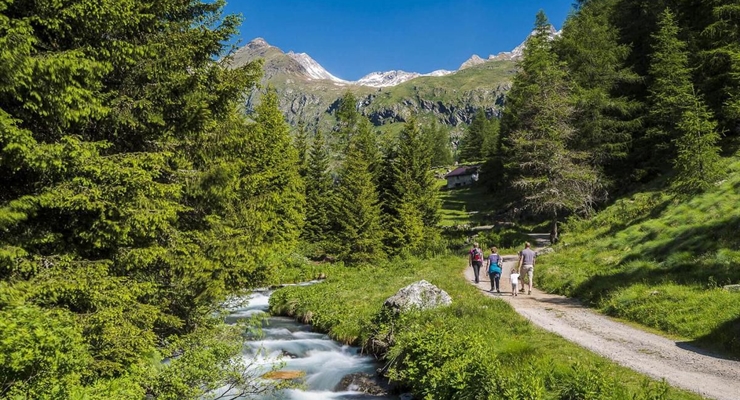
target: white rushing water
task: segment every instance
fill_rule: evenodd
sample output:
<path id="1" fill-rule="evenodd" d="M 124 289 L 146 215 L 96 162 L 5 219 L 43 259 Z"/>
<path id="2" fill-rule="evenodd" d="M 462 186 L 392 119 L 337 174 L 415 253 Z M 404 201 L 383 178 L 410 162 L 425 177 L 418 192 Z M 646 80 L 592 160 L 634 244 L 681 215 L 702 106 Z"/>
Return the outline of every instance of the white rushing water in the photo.
<path id="1" fill-rule="evenodd" d="M 283 364 L 281 370 L 290 371 L 303 371 L 305 375 L 305 385 L 303 390 L 293 389 L 255 398 L 259 400 L 275 400 L 279 399 L 292 400 L 335 399 L 370 400 L 399 399 L 395 396 L 374 396 L 355 391 L 336 392 L 335 389 L 345 375 L 356 373 L 365 373 L 373 375 L 378 365 L 373 357 L 362 355 L 358 347 L 343 345 L 330 339 L 328 335 L 311 331 L 311 326 L 300 324 L 289 318 L 281 317 L 269 317 L 263 326 L 261 338 L 247 340 L 243 357 L 244 365 L 250 368 L 256 368 L 259 374 L 270 371 L 275 365 Z M 245 301 L 234 301 L 229 308 L 233 311 L 224 319 L 228 323 L 235 323 L 239 320 L 267 312 L 271 291 L 258 291 L 249 296 Z"/>

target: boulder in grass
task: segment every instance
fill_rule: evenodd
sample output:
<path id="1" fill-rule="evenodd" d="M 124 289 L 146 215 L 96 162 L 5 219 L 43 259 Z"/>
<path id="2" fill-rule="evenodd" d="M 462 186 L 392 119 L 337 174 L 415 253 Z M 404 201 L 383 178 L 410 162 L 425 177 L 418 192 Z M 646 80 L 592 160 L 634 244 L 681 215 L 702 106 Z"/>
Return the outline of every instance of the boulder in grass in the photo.
<path id="1" fill-rule="evenodd" d="M 386 300 L 383 306 L 385 309 L 400 313 L 413 309 L 425 310 L 450 305 L 452 301 L 451 297 L 443 290 L 425 280 L 417 282 L 400 289 L 397 293 Z"/>
<path id="2" fill-rule="evenodd" d="M 732 285 L 725 285 L 723 288 L 728 291 L 733 292 L 740 292 L 740 284 L 734 284 Z"/>

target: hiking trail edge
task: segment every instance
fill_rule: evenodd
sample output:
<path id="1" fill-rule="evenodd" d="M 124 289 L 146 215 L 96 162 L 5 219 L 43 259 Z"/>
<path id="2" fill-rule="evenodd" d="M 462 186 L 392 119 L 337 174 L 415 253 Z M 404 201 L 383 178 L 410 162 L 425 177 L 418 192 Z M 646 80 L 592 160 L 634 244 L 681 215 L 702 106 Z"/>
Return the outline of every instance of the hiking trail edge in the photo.
<path id="1" fill-rule="evenodd" d="M 576 299 L 545 293 L 534 287 L 531 295 L 519 293 L 517 297 L 511 297 L 511 286 L 508 272 L 518 263 L 518 255 L 504 255 L 503 275 L 500 280 L 501 294 L 488 292 L 490 285 L 488 274 L 481 271 L 480 284 L 474 284 L 472 268 L 467 267 L 464 273 L 469 282 L 487 295 L 507 302 L 520 314 L 536 325 L 594 352 L 619 364 L 656 379 L 664 379 L 672 386 L 694 392 L 708 398 L 722 400 L 740 400 L 740 362 L 728 359 L 688 345 L 617 322 L 582 305 Z M 532 234 L 534 249 L 549 243 L 547 234 Z M 535 284 L 537 281 L 537 267 L 535 266 Z"/>

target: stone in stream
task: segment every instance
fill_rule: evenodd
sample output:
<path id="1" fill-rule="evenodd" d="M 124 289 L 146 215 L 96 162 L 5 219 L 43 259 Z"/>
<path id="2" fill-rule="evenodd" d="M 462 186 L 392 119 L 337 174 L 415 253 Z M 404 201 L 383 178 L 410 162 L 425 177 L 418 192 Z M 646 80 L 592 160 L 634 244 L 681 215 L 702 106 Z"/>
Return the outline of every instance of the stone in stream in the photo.
<path id="1" fill-rule="evenodd" d="M 282 371 L 271 371 L 261 376 L 265 379 L 278 380 L 292 380 L 305 377 L 306 372 L 304 371 L 297 371 L 286 370 Z"/>
<path id="2" fill-rule="evenodd" d="M 451 297 L 444 291 L 425 280 L 422 280 L 405 287 L 399 290 L 396 294 L 389 298 L 384 303 L 383 308 L 397 313 L 407 311 L 411 309 L 418 309 L 423 310 L 437 308 L 437 307 L 450 305 L 452 301 Z"/>
<path id="3" fill-rule="evenodd" d="M 371 374 L 359 372 L 344 376 L 334 389 L 335 392 L 351 391 L 355 391 L 378 396 L 387 396 L 391 389 L 387 383 L 381 382 L 372 375 Z"/>

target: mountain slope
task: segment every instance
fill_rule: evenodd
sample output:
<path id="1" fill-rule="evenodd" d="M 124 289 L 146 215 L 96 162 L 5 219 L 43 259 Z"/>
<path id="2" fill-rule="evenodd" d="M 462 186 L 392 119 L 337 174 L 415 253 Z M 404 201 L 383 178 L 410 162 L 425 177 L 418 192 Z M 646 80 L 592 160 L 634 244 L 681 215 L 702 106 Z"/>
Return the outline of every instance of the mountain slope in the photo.
<path id="1" fill-rule="evenodd" d="M 421 119 L 435 119 L 457 131 L 470 122 L 476 110 L 481 107 L 490 115 L 497 115 L 502 107 L 505 93 L 509 88 L 515 69 L 515 60 L 492 60 L 458 71 L 439 70 L 428 74 L 411 73 L 402 71 L 379 72 L 370 74 L 355 82 L 349 82 L 335 77 L 306 54 L 286 53 L 276 47 L 269 45 L 264 39 L 258 38 L 239 49 L 233 55 L 232 66 L 237 67 L 258 58 L 264 59 L 264 84 L 269 84 L 278 91 L 282 109 L 293 126 L 301 120 L 311 127 L 329 129 L 334 123 L 332 113 L 344 93 L 349 90 L 358 98 L 361 111 L 377 126 L 385 126 L 403 122 L 410 116 L 418 114 Z M 254 95 L 247 100 L 247 108 L 252 109 L 258 100 Z"/>
<path id="2" fill-rule="evenodd" d="M 708 191 L 690 198 L 676 198 L 659 182 L 641 192 L 617 201 L 591 219 L 570 222 L 561 238 L 561 244 L 552 255 L 544 256 L 538 264 L 540 285 L 547 290 L 581 299 L 609 315 L 634 321 L 670 334 L 693 340 L 697 344 L 740 356 L 740 291 L 723 290 L 723 285 L 740 284 L 740 238 L 737 234 L 740 224 L 740 191 L 740 159 L 733 158 L 725 161 L 726 179 Z"/>

